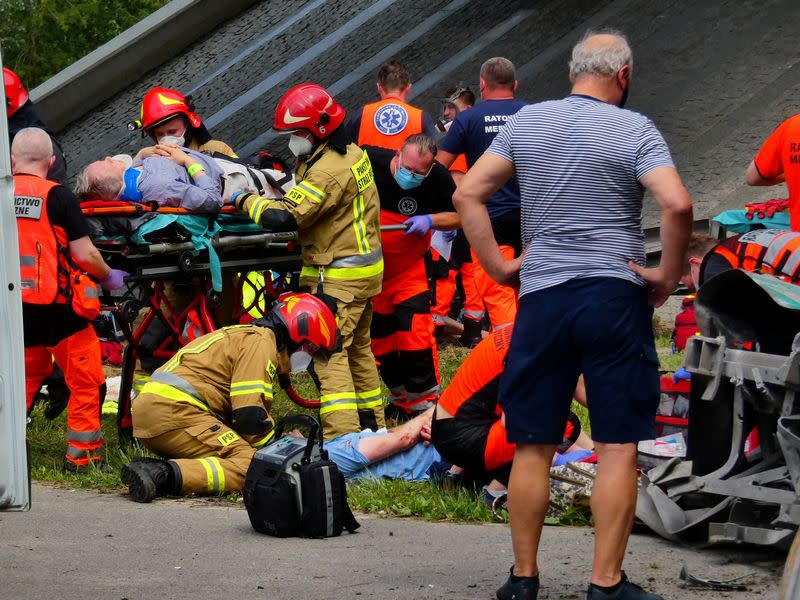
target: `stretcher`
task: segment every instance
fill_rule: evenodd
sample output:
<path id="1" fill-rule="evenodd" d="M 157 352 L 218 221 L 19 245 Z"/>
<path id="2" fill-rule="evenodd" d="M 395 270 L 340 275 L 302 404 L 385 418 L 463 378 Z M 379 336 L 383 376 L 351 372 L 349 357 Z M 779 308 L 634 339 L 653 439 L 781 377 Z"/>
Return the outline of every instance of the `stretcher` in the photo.
<path id="1" fill-rule="evenodd" d="M 103 309 L 117 315 L 127 342 L 123 355 L 117 419 L 121 439 L 132 438 L 131 403 L 137 361 L 146 357 L 151 369 L 171 358 L 178 349 L 190 341 L 225 324 L 249 322 L 262 316 L 279 294 L 296 288 L 301 262 L 296 232 L 269 232 L 237 213 L 233 206 L 225 206 L 219 214 L 192 213 L 183 209 L 122 202 L 88 202 L 80 206 L 90 226 L 90 237 L 109 266 L 126 271 L 125 288 L 103 297 Z M 290 398 L 301 406 L 317 409 L 320 402 L 303 398 L 292 389 L 287 376 L 280 381 Z M 190 291 L 178 297 L 170 291 L 179 286 Z"/>

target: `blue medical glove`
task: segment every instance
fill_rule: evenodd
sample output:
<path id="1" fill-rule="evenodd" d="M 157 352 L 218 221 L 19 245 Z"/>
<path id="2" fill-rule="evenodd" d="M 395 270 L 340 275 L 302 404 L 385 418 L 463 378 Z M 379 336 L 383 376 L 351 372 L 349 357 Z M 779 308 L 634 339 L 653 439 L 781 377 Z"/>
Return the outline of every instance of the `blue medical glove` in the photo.
<path id="1" fill-rule="evenodd" d="M 130 273 L 117 269 L 110 269 L 109 274 L 103 279 L 99 281 L 100 285 L 106 290 L 111 291 L 121 288 L 124 283 L 124 277 L 128 276 Z"/>
<path id="2" fill-rule="evenodd" d="M 441 231 L 442 237 L 445 242 L 451 242 L 456 238 L 458 231 L 459 230 L 449 230 L 445 231 Z"/>
<path id="3" fill-rule="evenodd" d="M 404 235 L 414 234 L 412 235 L 422 236 L 426 235 L 431 229 L 433 225 L 432 219 L 430 215 L 426 214 L 424 215 L 417 215 L 409 218 L 403 223 L 407 228 Z"/>

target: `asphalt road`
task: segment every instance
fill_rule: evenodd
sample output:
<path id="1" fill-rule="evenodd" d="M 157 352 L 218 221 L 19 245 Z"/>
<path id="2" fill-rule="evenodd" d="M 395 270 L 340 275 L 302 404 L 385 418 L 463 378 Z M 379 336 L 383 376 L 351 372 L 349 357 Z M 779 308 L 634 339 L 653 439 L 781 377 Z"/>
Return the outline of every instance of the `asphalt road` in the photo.
<path id="1" fill-rule="evenodd" d="M 439 524 L 359 515 L 362 526 L 358 533 L 325 540 L 277 539 L 253 533 L 243 507 L 209 500 L 160 500 L 148 505 L 137 504 L 116 493 L 103 494 L 34 485 L 32 510 L 28 513 L 0 513 L 0 599 L 116 600 L 166 599 L 333 599 L 356 598 L 405 599 L 490 599 L 512 564 L 509 530 L 506 525 L 469 525 Z M 625 564 L 629 577 L 670 600 L 776 597 L 781 557 L 763 551 L 695 550 L 677 547 L 652 536 L 634 535 Z M 547 527 L 543 535 L 541 599 L 583 600 L 593 535 L 591 529 Z M 683 563 L 694 575 L 721 580 L 745 575 L 748 592 L 724 593 L 685 588 L 677 577 Z"/>

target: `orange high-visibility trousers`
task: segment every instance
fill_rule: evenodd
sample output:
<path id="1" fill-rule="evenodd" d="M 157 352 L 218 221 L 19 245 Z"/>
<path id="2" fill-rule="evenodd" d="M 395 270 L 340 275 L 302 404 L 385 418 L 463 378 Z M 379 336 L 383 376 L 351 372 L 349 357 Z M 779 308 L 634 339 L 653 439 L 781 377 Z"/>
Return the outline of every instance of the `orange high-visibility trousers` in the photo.
<path id="1" fill-rule="evenodd" d="M 434 328 L 430 305 L 430 297 L 424 259 L 419 259 L 403 273 L 384 280 L 381 293 L 373 298 L 373 317 L 371 329 L 373 355 L 378 363 L 381 377 L 390 391 L 390 401 L 411 412 L 425 410 L 439 395 L 438 355 L 433 333 Z"/>
<path id="2" fill-rule="evenodd" d="M 30 410 L 34 396 L 43 382 L 53 371 L 53 356 L 64 373 L 66 385 L 71 392 L 67 408 L 67 444 L 66 459 L 77 466 L 83 466 L 100 458 L 95 452 L 103 445 L 100 417 L 100 387 L 105 381 L 101 358 L 100 344 L 92 325 L 62 340 L 54 347 L 36 346 L 25 348 L 26 406 Z"/>
<path id="3" fill-rule="evenodd" d="M 447 279 L 436 279 L 435 302 L 431 309 L 432 315 L 442 317 L 447 316 L 450 311 L 454 295 L 457 288 L 457 278 L 460 278 L 464 296 L 463 313 L 464 317 L 476 321 L 481 321 L 485 315 L 483 301 L 478 293 L 475 281 L 473 262 L 464 262 L 458 270 L 449 270 Z"/>
<path id="4" fill-rule="evenodd" d="M 497 283 L 487 274 L 480 264 L 474 250 L 471 250 L 472 254 L 474 271 L 474 279 L 478 293 L 488 312 L 493 330 L 513 324 L 517 310 L 517 290 Z M 514 256 L 514 247 L 505 245 L 499 247 L 501 253 L 506 260 L 512 260 Z"/>

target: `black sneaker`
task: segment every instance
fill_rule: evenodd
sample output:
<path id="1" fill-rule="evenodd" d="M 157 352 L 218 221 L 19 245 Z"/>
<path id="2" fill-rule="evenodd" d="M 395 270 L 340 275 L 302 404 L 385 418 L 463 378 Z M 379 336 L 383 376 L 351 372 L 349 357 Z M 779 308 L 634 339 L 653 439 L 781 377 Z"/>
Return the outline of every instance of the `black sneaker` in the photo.
<path id="1" fill-rule="evenodd" d="M 496 595 L 497 600 L 537 600 L 539 587 L 539 580 L 538 576 L 521 578 L 516 582 L 512 582 L 513 566 L 512 566 L 508 580 L 497 590 Z"/>
<path id="2" fill-rule="evenodd" d="M 168 461 L 146 458 L 141 458 L 132 461 L 123 466 L 121 472 L 121 480 L 129 487 L 129 494 L 134 502 L 146 503 L 151 502 L 157 496 L 169 495 L 178 493 L 179 487 L 176 483 L 176 472 Z"/>
<path id="3" fill-rule="evenodd" d="M 586 596 L 587 600 L 665 600 L 662 596 L 646 592 L 639 586 L 629 581 L 623 570 L 621 584 L 612 592 L 608 593 L 603 591 L 591 584 L 589 585 Z"/>

